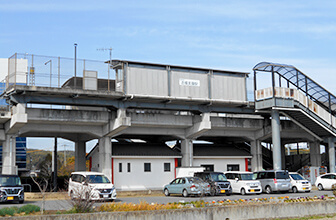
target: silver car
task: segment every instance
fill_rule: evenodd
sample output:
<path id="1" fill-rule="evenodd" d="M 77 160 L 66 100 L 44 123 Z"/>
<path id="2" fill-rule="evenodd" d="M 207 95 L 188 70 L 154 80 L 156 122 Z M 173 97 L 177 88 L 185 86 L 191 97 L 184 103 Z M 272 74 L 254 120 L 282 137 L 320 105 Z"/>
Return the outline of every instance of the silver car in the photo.
<path id="1" fill-rule="evenodd" d="M 181 194 L 185 197 L 189 196 L 190 195 L 198 195 L 200 196 L 206 194 L 210 194 L 210 185 L 201 179 L 197 177 L 181 177 L 175 179 L 171 182 L 168 184 L 164 186 L 164 192 L 165 196 L 169 196 L 171 194 Z"/>
<path id="2" fill-rule="evenodd" d="M 289 171 L 282 170 L 278 170 L 276 171 L 272 170 L 268 170 L 266 171 L 262 171 L 254 172 L 256 179 L 260 181 L 262 187 L 262 191 L 267 193 L 268 194 L 272 193 L 273 192 L 288 192 L 291 188 L 290 178 L 288 172 Z"/>

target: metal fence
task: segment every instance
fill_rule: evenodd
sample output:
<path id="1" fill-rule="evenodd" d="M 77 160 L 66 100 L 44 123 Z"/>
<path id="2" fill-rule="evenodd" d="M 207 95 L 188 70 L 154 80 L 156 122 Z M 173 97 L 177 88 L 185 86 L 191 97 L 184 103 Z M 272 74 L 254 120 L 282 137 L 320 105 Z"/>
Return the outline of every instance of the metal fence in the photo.
<path id="1" fill-rule="evenodd" d="M 115 78 L 110 69 L 109 64 L 102 61 L 79 59 L 69 58 L 28 54 L 15 53 L 14 55 L 9 58 L 8 65 L 8 75 L 5 80 L 6 83 L 0 84 L 0 86 L 6 86 L 6 90 L 9 86 L 17 84 L 32 86 L 61 88 L 67 81 L 72 80 L 73 88 L 81 88 L 84 83 L 83 77 L 86 71 L 93 71 L 97 72 L 97 78 L 107 80 L 109 85 L 112 81 Z M 105 90 L 109 91 L 111 87 L 106 87 Z"/>

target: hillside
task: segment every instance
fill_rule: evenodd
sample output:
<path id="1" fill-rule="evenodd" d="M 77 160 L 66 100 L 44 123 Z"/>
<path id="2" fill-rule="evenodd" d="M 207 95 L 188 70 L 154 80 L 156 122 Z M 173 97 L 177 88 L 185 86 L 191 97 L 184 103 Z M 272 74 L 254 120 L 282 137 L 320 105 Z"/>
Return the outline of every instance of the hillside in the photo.
<path id="1" fill-rule="evenodd" d="M 39 168 L 41 163 L 43 163 L 46 159 L 49 154 L 51 158 L 52 152 L 53 151 L 48 151 L 36 149 L 27 149 L 27 169 L 32 170 L 40 169 Z M 64 167 L 65 164 L 67 168 L 71 170 L 71 165 L 73 164 L 74 160 L 74 151 L 58 151 L 58 172 L 59 172 L 66 167 Z M 65 163 L 66 160 L 66 165 Z"/>

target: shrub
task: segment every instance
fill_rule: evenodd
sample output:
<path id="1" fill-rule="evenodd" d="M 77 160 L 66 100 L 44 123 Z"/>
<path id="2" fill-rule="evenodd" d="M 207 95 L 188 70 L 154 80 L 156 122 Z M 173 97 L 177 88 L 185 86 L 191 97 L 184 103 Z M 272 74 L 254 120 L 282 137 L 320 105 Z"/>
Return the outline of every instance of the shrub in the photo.
<path id="1" fill-rule="evenodd" d="M 334 196 L 336 196 L 336 184 L 332 184 L 332 191 Z"/>
<path id="2" fill-rule="evenodd" d="M 5 215 L 13 216 L 14 214 L 21 213 L 29 214 L 34 212 L 38 212 L 40 211 L 40 207 L 35 205 L 27 204 L 29 205 L 25 205 L 19 208 L 17 207 L 7 207 L 0 209 L 0 216 L 7 216 Z"/>
<path id="3" fill-rule="evenodd" d="M 20 213 L 24 212 L 25 214 L 29 214 L 34 212 L 38 212 L 40 211 L 40 207 L 35 205 L 34 205 L 29 204 L 25 205 L 21 207 L 18 209 L 18 213 Z"/>
<path id="4" fill-rule="evenodd" d="M 7 207 L 0 209 L 0 215 L 3 216 L 9 215 L 12 216 L 16 213 L 17 213 L 18 208 L 16 207 Z"/>

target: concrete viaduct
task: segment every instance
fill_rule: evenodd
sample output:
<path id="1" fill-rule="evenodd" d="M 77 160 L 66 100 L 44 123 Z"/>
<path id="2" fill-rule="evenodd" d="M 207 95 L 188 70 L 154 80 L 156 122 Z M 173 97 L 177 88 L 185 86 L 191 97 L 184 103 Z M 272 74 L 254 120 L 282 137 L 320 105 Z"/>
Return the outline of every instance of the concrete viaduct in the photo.
<path id="1" fill-rule="evenodd" d="M 3 164 L 2 173 L 12 174 L 16 173 L 15 160 L 15 137 L 21 136 L 28 137 L 58 137 L 73 141 L 75 145 L 75 171 L 85 170 L 85 142 L 98 138 L 99 144 L 99 151 L 100 171 L 111 177 L 111 157 L 113 148 L 111 139 L 116 137 L 135 138 L 144 136 L 161 141 L 181 140 L 182 166 L 193 166 L 193 140 L 223 141 L 230 142 L 245 142 L 250 144 L 252 171 L 262 170 L 262 147 L 261 142 L 273 143 L 273 169 L 285 169 L 284 158 L 284 145 L 289 143 L 308 142 L 310 147 L 310 154 L 311 166 L 321 166 L 320 144 L 329 144 L 329 158 L 331 162 L 330 171 L 335 171 L 335 161 L 333 127 L 329 125 L 325 128 L 324 124 L 316 120 L 308 114 L 304 115 L 311 121 L 305 122 L 294 116 L 291 112 L 304 114 L 295 98 L 286 97 L 277 91 L 277 87 L 274 82 L 271 88 L 272 94 L 268 97 L 261 97 L 256 88 L 256 102 L 245 101 L 240 102 L 229 100 L 194 99 L 190 98 L 162 97 L 127 94 L 127 92 L 90 90 L 73 87 L 66 87 L 56 88 L 14 84 L 8 85 L 2 96 L 10 105 L 10 111 L 3 111 L 0 116 L 0 140 L 3 145 Z M 315 122 L 314 127 L 307 128 L 306 123 Z M 112 66 L 124 65 L 124 62 L 119 61 Z M 51 105 L 53 108 L 37 107 Z M 263 71 L 257 68 L 254 72 Z M 67 106 L 60 109 L 56 106 Z M 309 110 L 308 103 L 305 111 Z M 315 133 L 320 129 L 322 133 Z M 272 70 L 273 78 L 275 70 Z M 286 89 L 292 89 L 289 85 Z M 34 107 L 29 106 L 36 103 Z M 264 95 L 269 91 L 264 91 Z"/>

